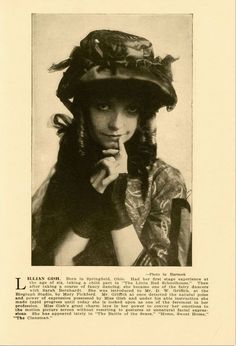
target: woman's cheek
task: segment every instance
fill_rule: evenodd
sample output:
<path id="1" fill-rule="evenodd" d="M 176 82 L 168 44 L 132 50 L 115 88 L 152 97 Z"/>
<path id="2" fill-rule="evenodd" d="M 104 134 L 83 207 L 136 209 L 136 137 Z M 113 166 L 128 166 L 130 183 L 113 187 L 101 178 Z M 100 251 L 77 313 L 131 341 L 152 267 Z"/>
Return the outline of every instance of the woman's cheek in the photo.
<path id="1" fill-rule="evenodd" d="M 134 119 L 133 118 L 131 123 L 130 126 L 130 131 L 132 135 L 134 134 L 138 126 L 138 117 Z"/>

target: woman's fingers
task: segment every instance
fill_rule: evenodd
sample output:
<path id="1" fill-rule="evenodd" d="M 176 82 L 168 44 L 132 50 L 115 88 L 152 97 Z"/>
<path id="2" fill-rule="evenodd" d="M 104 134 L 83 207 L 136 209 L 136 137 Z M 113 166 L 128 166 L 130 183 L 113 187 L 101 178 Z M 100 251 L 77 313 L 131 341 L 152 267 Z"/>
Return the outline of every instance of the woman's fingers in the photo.
<path id="1" fill-rule="evenodd" d="M 124 145 L 122 137 L 120 137 L 119 140 L 118 144 L 119 142 L 119 149 L 120 155 L 125 155 L 126 157 L 127 153 L 126 155 L 126 150 Z"/>
<path id="2" fill-rule="evenodd" d="M 102 183 L 104 187 L 106 187 L 111 183 L 118 178 L 119 174 L 120 173 L 115 173 L 111 175 L 110 175 L 104 179 L 103 179 Z"/>
<path id="3" fill-rule="evenodd" d="M 103 193 L 105 191 L 105 187 L 103 185 L 103 179 L 106 177 L 107 173 L 105 169 L 102 169 L 96 173 L 90 178 L 90 182 L 95 190 L 100 193 Z"/>
<path id="4" fill-rule="evenodd" d="M 99 161 L 95 166 L 95 168 L 99 169 L 99 165 L 100 166 L 102 170 L 103 168 L 106 169 L 107 173 L 107 175 L 111 175 L 115 173 L 117 170 L 118 165 L 119 167 L 119 162 L 112 156 L 109 157 L 105 158 Z"/>
<path id="5" fill-rule="evenodd" d="M 114 173 L 107 176 L 107 173 L 105 169 L 91 177 L 90 181 L 92 185 L 99 193 L 103 193 L 108 185 L 116 179 L 119 175 L 119 173 Z"/>
<path id="6" fill-rule="evenodd" d="M 107 174 L 106 170 L 104 169 L 102 169 L 98 171 L 93 175 L 91 176 L 90 180 L 91 184 L 94 184 L 104 179 Z"/>
<path id="7" fill-rule="evenodd" d="M 105 156 L 112 156 L 110 155 L 114 156 L 118 154 L 119 152 L 119 150 L 117 149 L 106 149 L 102 150 L 102 151 Z"/>
<path id="8" fill-rule="evenodd" d="M 104 158 L 100 160 L 95 164 L 95 168 L 96 168 L 105 164 L 110 161 L 111 162 L 115 162 L 115 158 L 113 156 L 109 156 L 109 157 Z"/>
<path id="9" fill-rule="evenodd" d="M 127 167 L 127 155 L 126 150 L 122 139 L 120 136 L 119 141 L 119 152 L 116 156 L 116 159 L 119 163 L 119 173 L 126 173 L 128 172 Z"/>
<path id="10" fill-rule="evenodd" d="M 96 163 L 95 168 L 96 172 L 91 176 L 90 181 L 93 186 L 98 192 L 103 193 L 108 185 L 115 180 L 116 180 L 120 173 L 127 173 L 127 155 L 124 144 L 120 137 L 118 145 L 120 150 L 111 148 L 109 149 L 104 149 L 102 152 L 105 157 Z"/>

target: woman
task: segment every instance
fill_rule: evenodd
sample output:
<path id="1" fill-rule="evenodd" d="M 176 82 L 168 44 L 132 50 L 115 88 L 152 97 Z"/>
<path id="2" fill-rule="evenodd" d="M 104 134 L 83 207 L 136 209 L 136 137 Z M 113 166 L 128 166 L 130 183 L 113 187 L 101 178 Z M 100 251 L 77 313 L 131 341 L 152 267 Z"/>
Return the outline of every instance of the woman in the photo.
<path id="1" fill-rule="evenodd" d="M 61 70 L 67 68 L 59 84 L 57 95 L 72 114 L 72 119 L 58 113 L 54 118 L 54 124 L 61 138 L 57 162 L 52 174 L 36 193 L 33 204 L 33 265 L 125 265 L 148 266 L 189 265 L 191 234 L 189 224 L 189 205 L 186 199 L 186 188 L 180 172 L 156 157 L 156 140 L 155 115 L 161 107 L 166 106 L 168 110 L 172 110 L 177 102 L 177 98 L 172 82 L 171 63 L 175 60 L 169 55 L 162 59 L 154 56 L 152 44 L 144 38 L 117 31 L 105 30 L 97 30 L 92 32 L 81 41 L 79 47 L 75 47 L 68 59 L 51 67 L 51 71 Z"/>

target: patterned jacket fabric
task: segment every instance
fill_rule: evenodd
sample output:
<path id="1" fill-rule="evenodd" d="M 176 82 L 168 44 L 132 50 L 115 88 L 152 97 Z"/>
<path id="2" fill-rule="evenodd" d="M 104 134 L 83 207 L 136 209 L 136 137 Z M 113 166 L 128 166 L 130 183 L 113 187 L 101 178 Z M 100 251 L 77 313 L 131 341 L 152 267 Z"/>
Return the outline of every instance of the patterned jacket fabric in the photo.
<path id="1" fill-rule="evenodd" d="M 182 176 L 180 172 L 160 159 L 157 159 L 151 170 L 149 170 L 149 181 L 147 194 L 145 200 L 143 200 L 141 190 L 141 179 L 128 177 L 125 203 L 127 211 L 144 249 L 133 265 L 136 266 L 161 266 L 178 265 L 182 266 L 191 265 L 190 257 L 191 239 L 190 220 L 189 215 L 190 209 L 187 199 L 187 193 L 185 184 Z M 73 258 L 75 265 L 108 266 L 114 266 L 118 265 L 112 240 L 110 233 L 100 234 L 90 240 L 85 250 Z M 40 213 L 44 195 L 51 177 L 48 178 L 37 191 L 33 199 L 33 223 L 34 227 L 33 234 L 33 265 L 53 265 L 53 261 L 52 254 L 45 253 L 37 244 L 37 234 L 40 222 Z M 178 205 L 177 211 L 173 213 L 173 204 Z"/>

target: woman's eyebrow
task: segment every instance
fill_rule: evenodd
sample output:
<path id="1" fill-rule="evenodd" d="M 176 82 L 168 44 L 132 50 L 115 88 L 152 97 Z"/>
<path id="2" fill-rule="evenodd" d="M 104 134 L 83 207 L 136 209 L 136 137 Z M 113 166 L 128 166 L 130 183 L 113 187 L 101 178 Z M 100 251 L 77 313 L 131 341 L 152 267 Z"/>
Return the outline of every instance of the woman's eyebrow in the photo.
<path id="1" fill-rule="evenodd" d="M 142 103 L 141 100 L 135 97 L 132 99 L 128 100 L 127 105 L 134 105 L 140 107 L 141 107 Z"/>
<path id="2" fill-rule="evenodd" d="M 107 103 L 111 101 L 108 97 L 102 96 L 104 97 L 96 96 L 92 98 L 91 97 L 91 102 L 93 103 L 104 102 L 102 103 Z"/>

